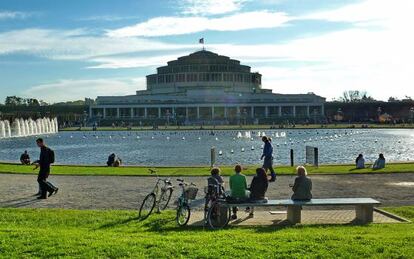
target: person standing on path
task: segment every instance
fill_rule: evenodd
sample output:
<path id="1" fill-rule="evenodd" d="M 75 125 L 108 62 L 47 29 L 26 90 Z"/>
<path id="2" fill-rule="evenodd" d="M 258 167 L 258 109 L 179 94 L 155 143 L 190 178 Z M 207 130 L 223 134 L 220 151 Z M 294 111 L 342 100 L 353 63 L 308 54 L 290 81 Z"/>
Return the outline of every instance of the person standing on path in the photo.
<path id="1" fill-rule="evenodd" d="M 36 166 L 35 169 L 40 167 L 37 180 L 39 184 L 40 188 L 40 195 L 37 199 L 47 199 L 47 192 L 49 197 L 53 194 L 58 192 L 58 188 L 47 181 L 48 176 L 49 178 L 51 164 L 55 161 L 54 151 L 45 145 L 42 138 L 38 138 L 36 141 L 37 146 L 40 148 L 40 155 L 39 160 L 35 161 Z"/>
<path id="2" fill-rule="evenodd" d="M 274 182 L 276 179 L 276 174 L 273 168 L 273 147 L 268 137 L 264 136 L 263 135 L 262 140 L 264 143 L 263 153 L 261 157 L 261 159 L 264 159 L 263 166 L 266 172 L 269 170 L 271 174 L 271 180 L 270 178 L 269 182 Z"/>

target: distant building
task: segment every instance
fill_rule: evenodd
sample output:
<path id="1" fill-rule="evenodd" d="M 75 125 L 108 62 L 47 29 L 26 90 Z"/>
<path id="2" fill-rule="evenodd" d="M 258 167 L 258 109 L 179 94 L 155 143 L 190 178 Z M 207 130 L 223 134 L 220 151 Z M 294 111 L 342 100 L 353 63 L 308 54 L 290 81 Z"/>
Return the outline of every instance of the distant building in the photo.
<path id="1" fill-rule="evenodd" d="M 90 107 L 90 118 L 98 118 L 106 120 L 172 121 L 183 123 L 230 123 L 257 122 L 261 123 L 281 120 L 314 119 L 323 117 L 325 98 L 319 96 L 312 93 L 304 94 L 274 94 L 271 90 L 261 88 L 262 75 L 256 72 L 252 72 L 249 66 L 241 65 L 240 61 L 205 50 L 201 50 L 168 62 L 166 66 L 159 67 L 156 74 L 147 75 L 147 90 L 137 91 L 135 95 L 123 96 L 99 96 Z"/>

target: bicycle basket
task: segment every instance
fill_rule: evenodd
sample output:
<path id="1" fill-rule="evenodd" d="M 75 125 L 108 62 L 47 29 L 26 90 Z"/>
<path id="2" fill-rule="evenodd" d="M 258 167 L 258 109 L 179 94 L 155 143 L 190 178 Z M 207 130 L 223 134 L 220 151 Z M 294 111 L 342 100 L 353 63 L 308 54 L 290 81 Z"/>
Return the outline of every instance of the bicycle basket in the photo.
<path id="1" fill-rule="evenodd" d="M 195 199 L 197 195 L 198 189 L 199 188 L 193 187 L 189 187 L 185 190 L 184 194 L 187 199 Z"/>

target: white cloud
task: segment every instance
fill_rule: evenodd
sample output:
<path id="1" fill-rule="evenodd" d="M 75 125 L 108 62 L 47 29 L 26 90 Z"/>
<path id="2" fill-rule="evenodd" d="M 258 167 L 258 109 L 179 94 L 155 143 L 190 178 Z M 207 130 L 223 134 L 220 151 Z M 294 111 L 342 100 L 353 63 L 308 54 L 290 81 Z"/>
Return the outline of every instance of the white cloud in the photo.
<path id="1" fill-rule="evenodd" d="M 186 17 L 161 17 L 153 18 L 145 22 L 130 26 L 108 31 L 107 35 L 111 37 L 131 37 L 135 36 L 148 37 L 178 35 L 200 32 L 208 30 L 217 31 L 236 31 L 261 28 L 275 28 L 285 25 L 291 18 L 284 13 L 279 12 L 259 11 L 247 12 L 216 18 L 210 18 L 198 16 Z"/>
<path id="2" fill-rule="evenodd" d="M 138 19 L 140 17 L 138 16 L 133 16 L 115 15 L 100 15 L 96 16 L 92 16 L 81 18 L 80 17 L 79 21 L 99 21 L 108 22 L 117 21 L 134 19 Z"/>
<path id="3" fill-rule="evenodd" d="M 173 55 L 162 55 L 146 57 L 141 56 L 135 57 L 126 57 L 128 56 L 114 57 L 109 56 L 105 57 L 98 57 L 90 59 L 93 62 L 98 63 L 98 65 L 94 65 L 87 67 L 90 68 L 97 69 L 108 68 L 112 69 L 125 68 L 130 68 L 147 67 L 165 65 L 168 61 L 176 59 L 179 56 L 187 55 L 189 52 L 180 52 L 182 53 L 177 53 Z"/>
<path id="4" fill-rule="evenodd" d="M 184 14 L 199 15 L 211 15 L 222 14 L 236 11 L 240 10 L 243 4 L 247 0 L 181 0 L 180 3 Z"/>
<path id="5" fill-rule="evenodd" d="M 178 50 L 193 48 L 194 45 L 167 44 L 159 41 L 139 38 L 131 38 L 121 39 L 102 36 L 90 36 L 86 35 L 88 32 L 84 30 L 59 30 L 37 29 L 25 29 L 0 33 L 0 55 L 15 53 L 25 53 L 47 58 L 51 59 L 66 60 L 89 60 L 95 57 L 135 52 L 151 51 Z"/>
<path id="6" fill-rule="evenodd" d="M 24 92 L 24 95 L 51 102 L 68 101 L 85 99 L 85 97 L 94 98 L 101 95 L 132 95 L 136 90 L 144 88 L 144 78 L 130 79 L 118 79 L 99 79 L 77 80 L 71 79 L 61 80 L 57 82 L 34 86 Z"/>
<path id="7" fill-rule="evenodd" d="M 31 15 L 29 14 L 24 12 L 10 11 L 0 11 L 0 20 L 13 19 L 24 19 Z"/>

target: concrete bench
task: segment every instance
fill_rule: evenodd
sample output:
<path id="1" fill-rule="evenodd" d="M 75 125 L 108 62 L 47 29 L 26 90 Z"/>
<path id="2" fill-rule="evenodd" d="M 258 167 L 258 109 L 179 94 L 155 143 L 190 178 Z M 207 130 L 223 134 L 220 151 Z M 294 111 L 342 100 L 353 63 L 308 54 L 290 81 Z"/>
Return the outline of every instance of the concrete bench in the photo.
<path id="1" fill-rule="evenodd" d="M 258 207 L 283 206 L 287 207 L 287 219 L 290 223 L 295 224 L 301 222 L 301 211 L 303 206 L 345 206 L 343 205 L 355 206 L 356 216 L 356 220 L 360 223 L 364 224 L 372 222 L 373 220 L 374 205 L 379 205 L 380 202 L 371 198 L 332 198 L 328 199 L 314 199 L 307 201 L 297 201 L 289 199 L 279 200 L 269 200 L 265 203 L 261 202 L 255 203 L 233 203 L 225 202 L 226 206 L 230 207 L 234 206 L 247 207 Z"/>

